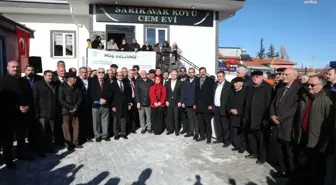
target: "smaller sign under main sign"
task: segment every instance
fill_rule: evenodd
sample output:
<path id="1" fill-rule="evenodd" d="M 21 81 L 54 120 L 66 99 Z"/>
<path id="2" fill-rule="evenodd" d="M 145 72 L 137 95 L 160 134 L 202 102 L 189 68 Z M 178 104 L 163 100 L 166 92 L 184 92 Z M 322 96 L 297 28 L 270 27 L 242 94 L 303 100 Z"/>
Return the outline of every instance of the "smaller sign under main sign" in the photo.
<path id="1" fill-rule="evenodd" d="M 124 6 L 108 5 L 100 5 L 95 5 L 96 9 L 96 22 L 105 22 L 128 23 L 134 23 L 157 24 L 182 25 L 199 26 L 213 27 L 213 11 L 186 9 L 159 8 L 147 7 Z"/>

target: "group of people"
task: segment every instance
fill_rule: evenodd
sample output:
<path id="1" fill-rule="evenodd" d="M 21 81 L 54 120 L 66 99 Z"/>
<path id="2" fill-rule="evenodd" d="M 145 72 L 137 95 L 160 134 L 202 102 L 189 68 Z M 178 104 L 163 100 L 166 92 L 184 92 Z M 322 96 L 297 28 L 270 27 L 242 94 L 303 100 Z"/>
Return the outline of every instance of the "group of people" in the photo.
<path id="1" fill-rule="evenodd" d="M 72 68 L 67 72 L 63 61 L 58 62 L 56 71 L 44 70 L 43 77 L 35 74 L 33 66 L 26 66 L 24 78 L 18 75 L 19 64 L 15 61 L 10 61 L 7 66 L 8 74 L 1 79 L 0 86 L 1 112 L 4 122 L 1 126 L 1 137 L 5 161 L 8 168 L 16 168 L 12 160 L 13 135 L 15 131 L 18 144 L 18 159 L 27 159 L 25 144 L 25 133 L 28 128 L 29 149 L 41 158 L 47 153 L 55 153 L 54 143 L 65 143 L 65 147 L 69 150 L 82 148 L 81 142 L 90 142 L 110 141 L 111 136 L 116 140 L 127 139 L 130 133 L 136 133 L 139 124 L 141 133 L 160 135 L 166 130 L 167 135 L 173 134 L 177 136 L 192 137 L 195 141 L 210 144 L 213 137 L 211 121 L 213 117 L 216 139 L 213 143 L 222 143 L 225 148 L 232 145 L 235 152 L 242 153 L 248 151 L 246 158 L 255 159 L 258 165 L 267 162 L 279 167 L 277 175 L 283 177 L 298 177 L 291 174 L 305 170 L 310 175 L 300 180 L 306 184 L 322 184 L 327 173 L 324 169 L 330 157 L 335 160 L 335 113 L 336 69 L 329 69 L 327 77 L 328 83 L 322 76 L 312 76 L 304 83 L 298 83 L 298 73 L 293 69 L 277 70 L 275 86 L 266 82 L 262 71 L 252 71 L 249 77 L 245 67 L 238 68 L 236 77 L 230 82 L 225 79 L 225 72 L 218 70 L 215 80 L 207 75 L 206 68 L 200 67 L 198 77 L 194 68 L 188 69 L 188 75 L 186 68 L 169 72 L 163 71 L 159 68 L 150 70 L 148 73 L 135 65 L 132 69 L 123 68 L 119 71 L 117 65 L 113 64 L 107 70 L 102 68 L 96 69 L 96 73 L 89 67 L 80 67 L 77 74 L 77 69 Z M 57 136 L 57 130 L 61 130 L 62 137 Z"/>
<path id="2" fill-rule="evenodd" d="M 160 43 L 157 43 L 152 46 L 149 42 L 147 42 L 141 47 L 139 43 L 138 43 L 136 39 L 132 39 L 132 43 L 128 43 L 126 39 L 124 38 L 121 43 L 121 44 L 118 45 L 113 38 L 109 40 L 106 44 L 106 48 L 104 45 L 101 40 L 101 36 L 96 36 L 96 38 L 92 41 L 89 39 L 87 39 L 87 48 L 94 49 L 98 49 L 100 50 L 105 49 L 108 51 L 129 51 L 133 52 L 146 51 L 153 51 L 157 53 L 156 58 L 156 67 L 158 67 L 164 70 L 165 71 L 169 71 L 169 72 L 173 69 L 177 69 L 181 67 L 182 67 L 180 61 L 182 50 L 178 47 L 176 43 L 173 43 L 171 46 L 168 41 L 164 41 L 160 47 Z"/>

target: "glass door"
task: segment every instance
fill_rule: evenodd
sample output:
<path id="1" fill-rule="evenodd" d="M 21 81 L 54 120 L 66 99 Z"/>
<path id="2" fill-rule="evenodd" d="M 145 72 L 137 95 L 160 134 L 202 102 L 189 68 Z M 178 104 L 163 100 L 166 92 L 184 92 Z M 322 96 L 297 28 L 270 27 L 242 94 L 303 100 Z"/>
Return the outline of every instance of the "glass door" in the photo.
<path id="1" fill-rule="evenodd" d="M 154 44 L 159 43 L 161 46 L 163 43 L 163 42 L 168 40 L 168 30 L 167 28 L 163 28 L 147 27 L 146 30 L 146 42 L 150 42 L 148 43 L 153 46 Z"/>

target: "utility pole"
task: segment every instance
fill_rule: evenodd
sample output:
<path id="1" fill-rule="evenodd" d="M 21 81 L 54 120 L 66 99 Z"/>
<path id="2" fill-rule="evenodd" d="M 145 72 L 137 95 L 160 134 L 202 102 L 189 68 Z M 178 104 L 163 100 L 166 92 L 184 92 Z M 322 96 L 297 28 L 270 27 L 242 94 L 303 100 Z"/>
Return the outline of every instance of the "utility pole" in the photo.
<path id="1" fill-rule="evenodd" d="M 313 73 L 315 73 L 315 56 L 313 56 Z"/>

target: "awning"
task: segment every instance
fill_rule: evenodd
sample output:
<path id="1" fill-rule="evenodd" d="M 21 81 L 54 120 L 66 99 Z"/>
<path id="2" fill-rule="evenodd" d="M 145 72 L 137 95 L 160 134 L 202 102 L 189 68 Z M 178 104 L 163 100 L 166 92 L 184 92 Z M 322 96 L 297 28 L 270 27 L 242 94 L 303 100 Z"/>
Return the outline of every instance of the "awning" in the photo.
<path id="1" fill-rule="evenodd" d="M 0 27 L 11 32 L 16 33 L 17 29 L 18 28 L 19 28 L 29 33 L 30 34 L 30 38 L 34 38 L 34 30 L 32 30 L 23 25 L 12 20 L 0 14 Z"/>

